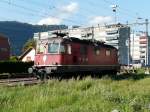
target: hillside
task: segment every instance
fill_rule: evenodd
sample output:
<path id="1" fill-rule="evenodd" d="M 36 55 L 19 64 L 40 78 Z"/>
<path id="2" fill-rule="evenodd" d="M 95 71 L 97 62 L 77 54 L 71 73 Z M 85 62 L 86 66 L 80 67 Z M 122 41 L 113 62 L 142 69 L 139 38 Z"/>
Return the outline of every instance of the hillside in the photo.
<path id="1" fill-rule="evenodd" d="M 0 33 L 4 34 L 5 35 L 9 38 L 11 46 L 11 51 L 13 55 L 19 55 L 21 54 L 21 50 L 25 42 L 30 38 L 32 38 L 34 33 L 36 32 L 40 32 L 52 30 L 63 29 L 68 27 L 64 25 L 33 25 L 25 23 L 15 22 L 17 21 L 1 21 L 0 24 Z"/>

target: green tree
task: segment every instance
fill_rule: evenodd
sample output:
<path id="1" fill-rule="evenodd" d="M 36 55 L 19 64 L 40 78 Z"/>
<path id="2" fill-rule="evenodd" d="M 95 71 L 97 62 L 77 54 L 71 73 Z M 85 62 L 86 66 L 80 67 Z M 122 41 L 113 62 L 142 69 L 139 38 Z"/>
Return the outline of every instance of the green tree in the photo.
<path id="1" fill-rule="evenodd" d="M 24 52 L 28 49 L 31 48 L 35 48 L 36 46 L 36 41 L 33 39 L 29 39 L 24 45 L 22 51 L 23 52 Z"/>
<path id="2" fill-rule="evenodd" d="M 10 61 L 18 61 L 18 57 L 16 56 L 11 56 L 9 60 Z"/>

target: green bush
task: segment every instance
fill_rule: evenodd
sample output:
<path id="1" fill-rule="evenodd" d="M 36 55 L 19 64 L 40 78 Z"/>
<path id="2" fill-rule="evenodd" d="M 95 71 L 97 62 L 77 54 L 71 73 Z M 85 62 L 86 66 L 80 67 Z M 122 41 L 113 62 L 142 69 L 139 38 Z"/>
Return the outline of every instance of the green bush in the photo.
<path id="1" fill-rule="evenodd" d="M 136 70 L 137 72 L 137 74 L 145 74 L 145 68 L 140 68 Z"/>
<path id="2" fill-rule="evenodd" d="M 0 64 L 0 73 L 27 73 L 27 71 L 29 67 L 33 66 L 33 62 L 27 62 L 13 61 L 1 61 Z"/>
<path id="3" fill-rule="evenodd" d="M 16 56 L 11 56 L 9 60 L 10 61 L 18 61 L 18 57 Z"/>

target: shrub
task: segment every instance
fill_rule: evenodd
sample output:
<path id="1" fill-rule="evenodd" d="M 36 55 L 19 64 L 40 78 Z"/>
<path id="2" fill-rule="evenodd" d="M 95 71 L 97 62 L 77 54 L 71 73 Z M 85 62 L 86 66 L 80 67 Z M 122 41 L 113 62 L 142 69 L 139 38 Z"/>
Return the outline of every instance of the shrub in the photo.
<path id="1" fill-rule="evenodd" d="M 0 64 L 0 73 L 27 73 L 27 71 L 29 67 L 33 66 L 33 62 L 27 62 L 13 61 L 1 61 Z"/>
<path id="2" fill-rule="evenodd" d="M 16 56 L 11 56 L 9 60 L 10 61 L 18 61 L 18 57 Z"/>

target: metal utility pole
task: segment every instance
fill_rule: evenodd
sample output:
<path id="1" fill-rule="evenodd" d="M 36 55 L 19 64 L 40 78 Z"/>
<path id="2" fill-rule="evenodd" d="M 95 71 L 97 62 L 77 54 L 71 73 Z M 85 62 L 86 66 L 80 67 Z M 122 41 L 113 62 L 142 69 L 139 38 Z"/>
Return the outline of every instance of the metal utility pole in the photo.
<path id="1" fill-rule="evenodd" d="M 149 25 L 148 19 L 145 19 L 146 31 L 147 44 L 146 51 L 146 60 L 145 65 L 148 65 L 149 63 L 149 42 L 148 29 L 148 23 Z"/>
<path id="2" fill-rule="evenodd" d="M 117 24 L 117 9 L 118 5 L 111 5 L 112 9 L 112 10 L 115 14 L 115 24 Z"/>
<path id="3" fill-rule="evenodd" d="M 146 36 L 148 36 L 148 23 L 149 25 L 148 19 L 145 19 L 146 29 Z"/>
<path id="4" fill-rule="evenodd" d="M 135 48 L 134 43 L 134 29 L 133 31 L 133 35 L 132 39 L 133 37 L 132 42 L 133 40 L 132 47 L 132 66 L 134 63 L 134 46 Z"/>
<path id="5" fill-rule="evenodd" d="M 94 43 L 94 27 L 92 25 L 92 40 Z"/>

